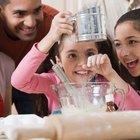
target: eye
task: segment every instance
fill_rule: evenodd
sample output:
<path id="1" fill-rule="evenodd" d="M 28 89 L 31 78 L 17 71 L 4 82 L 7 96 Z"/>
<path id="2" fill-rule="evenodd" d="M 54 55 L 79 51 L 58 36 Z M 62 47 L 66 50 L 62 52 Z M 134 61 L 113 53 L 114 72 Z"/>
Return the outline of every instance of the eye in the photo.
<path id="1" fill-rule="evenodd" d="M 14 15 L 17 17 L 22 17 L 26 14 L 25 13 L 24 11 L 18 11 L 14 12 Z"/>
<path id="2" fill-rule="evenodd" d="M 117 48 L 118 47 L 122 45 L 118 42 L 114 42 L 114 46 Z"/>
<path id="3" fill-rule="evenodd" d="M 35 8 L 34 14 L 36 14 L 36 15 L 40 13 L 41 12 L 42 12 L 43 7 L 42 6 L 40 7 L 36 9 Z"/>
<path id="4" fill-rule="evenodd" d="M 87 57 L 94 55 L 95 55 L 95 53 L 91 51 L 89 52 L 87 52 Z"/>
<path id="5" fill-rule="evenodd" d="M 77 57 L 77 55 L 73 53 L 72 53 L 68 55 L 68 58 L 71 59 L 76 59 Z"/>
<path id="6" fill-rule="evenodd" d="M 137 43 L 139 41 L 133 40 L 129 40 L 128 44 L 131 45 L 133 45 Z"/>

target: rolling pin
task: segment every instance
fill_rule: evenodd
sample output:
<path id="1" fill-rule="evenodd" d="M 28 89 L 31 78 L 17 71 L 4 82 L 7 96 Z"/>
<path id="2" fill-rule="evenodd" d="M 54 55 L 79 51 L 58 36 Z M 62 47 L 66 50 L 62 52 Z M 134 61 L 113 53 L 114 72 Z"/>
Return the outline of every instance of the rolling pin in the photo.
<path id="1" fill-rule="evenodd" d="M 44 120 L 45 120 L 47 129 L 51 130 L 55 130 L 55 135 L 53 135 L 52 140 L 126 140 L 131 139 L 133 140 L 138 139 L 140 140 L 140 111 L 126 111 L 122 112 L 104 112 L 84 113 L 72 115 L 64 115 L 66 116 L 60 115 L 52 115 L 48 117 L 45 117 Z"/>

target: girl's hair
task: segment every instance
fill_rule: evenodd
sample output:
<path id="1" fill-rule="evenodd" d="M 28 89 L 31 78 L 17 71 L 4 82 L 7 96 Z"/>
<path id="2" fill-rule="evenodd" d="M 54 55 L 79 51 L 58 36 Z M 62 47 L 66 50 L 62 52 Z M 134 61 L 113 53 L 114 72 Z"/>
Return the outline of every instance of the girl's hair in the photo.
<path id="1" fill-rule="evenodd" d="M 140 8 L 138 9 L 136 9 L 128 12 L 121 16 L 118 20 L 115 26 L 114 31 L 114 33 L 116 29 L 119 24 L 123 23 L 128 21 L 132 23 L 133 28 L 138 31 L 140 31 Z M 140 93 L 140 76 L 136 77 L 133 77 L 128 71 L 121 63 L 120 66 L 120 74 L 123 79 L 131 85 L 134 89 L 139 90 Z"/>

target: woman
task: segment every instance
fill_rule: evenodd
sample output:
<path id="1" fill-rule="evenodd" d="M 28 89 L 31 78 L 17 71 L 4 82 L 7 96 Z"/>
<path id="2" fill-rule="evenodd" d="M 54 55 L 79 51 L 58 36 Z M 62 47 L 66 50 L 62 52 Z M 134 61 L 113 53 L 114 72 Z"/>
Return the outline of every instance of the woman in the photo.
<path id="1" fill-rule="evenodd" d="M 108 56 L 100 54 L 101 55 L 91 56 L 88 60 L 88 66 L 89 67 L 85 66 L 84 67 L 90 70 L 93 70 L 107 78 L 107 80 L 113 82 L 117 89 L 123 89 L 123 90 L 125 94 L 125 98 L 124 109 L 127 110 L 140 110 L 140 95 L 139 97 L 140 89 L 140 9 L 136 9 L 138 10 L 133 10 L 121 16 L 119 20 L 117 22 L 115 28 L 115 38 L 114 42 L 117 55 L 119 60 L 121 64 L 121 78 L 115 71 L 110 64 L 110 60 L 109 60 Z"/>

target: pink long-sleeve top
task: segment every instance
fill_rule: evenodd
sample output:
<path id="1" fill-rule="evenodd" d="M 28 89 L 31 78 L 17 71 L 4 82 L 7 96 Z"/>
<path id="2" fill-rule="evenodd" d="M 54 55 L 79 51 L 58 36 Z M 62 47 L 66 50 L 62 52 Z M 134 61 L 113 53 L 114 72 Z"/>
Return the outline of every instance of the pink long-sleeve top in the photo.
<path id="1" fill-rule="evenodd" d="M 45 94 L 48 100 L 48 104 L 49 110 L 50 111 L 58 109 L 58 99 L 57 95 L 54 91 L 50 86 L 50 85 L 55 84 L 59 84 L 60 82 L 60 81 L 53 71 L 49 71 L 51 72 L 39 74 L 35 73 L 39 66 L 46 57 L 49 54 L 41 53 L 34 45 L 33 48 L 27 54 L 20 63 L 14 72 L 11 79 L 11 82 L 14 87 L 22 91 L 29 93 L 37 93 L 35 94 L 43 93 Z"/>
<path id="2" fill-rule="evenodd" d="M 49 110 L 52 112 L 54 110 L 59 109 L 58 100 L 57 94 L 51 89 L 50 85 L 55 84 L 59 84 L 60 82 L 59 78 L 56 76 L 54 72 L 45 73 L 39 74 L 35 73 L 39 66 L 46 57 L 48 55 L 41 52 L 37 49 L 35 45 L 32 48 L 22 60 L 14 72 L 12 76 L 11 81 L 12 85 L 16 88 L 27 93 L 44 93 L 48 99 L 49 106 Z M 127 110 L 140 110 L 140 97 L 136 92 L 130 85 L 129 88 L 129 93 L 128 91 L 126 98 L 125 96 L 124 109 Z M 122 99 L 116 97 L 116 102 L 118 106 L 119 106 Z"/>

